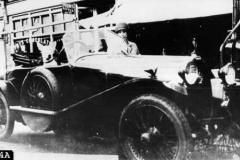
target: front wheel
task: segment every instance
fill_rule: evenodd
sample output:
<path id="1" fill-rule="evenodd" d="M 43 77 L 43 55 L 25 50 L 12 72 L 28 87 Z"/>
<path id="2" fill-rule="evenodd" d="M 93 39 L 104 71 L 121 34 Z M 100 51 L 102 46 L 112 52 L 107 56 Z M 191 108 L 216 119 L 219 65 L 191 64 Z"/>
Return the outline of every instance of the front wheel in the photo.
<path id="1" fill-rule="evenodd" d="M 14 120 L 12 120 L 8 104 L 6 99 L 2 92 L 0 92 L 0 140 L 4 140 L 10 137 L 12 134 L 14 127 Z"/>
<path id="2" fill-rule="evenodd" d="M 174 103 L 167 99 L 161 96 L 155 95 L 150 94 L 141 96 L 133 100 L 123 111 L 120 119 L 119 126 L 119 138 L 121 146 L 124 152 L 128 159 L 135 160 L 166 160 L 185 160 L 189 151 L 190 147 L 190 140 L 191 134 L 189 125 L 183 113 Z"/>

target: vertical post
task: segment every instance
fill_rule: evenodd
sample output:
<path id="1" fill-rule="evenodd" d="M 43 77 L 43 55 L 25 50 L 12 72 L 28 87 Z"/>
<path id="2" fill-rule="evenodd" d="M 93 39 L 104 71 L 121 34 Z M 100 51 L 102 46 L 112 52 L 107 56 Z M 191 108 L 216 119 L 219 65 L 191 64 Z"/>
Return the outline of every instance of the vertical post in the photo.
<path id="1" fill-rule="evenodd" d="M 6 49 L 6 45 L 5 38 L 1 38 L 0 41 L 0 47 L 1 45 L 0 49 L 0 53 L 1 53 L 3 57 L 3 61 L 0 61 L 4 63 L 1 65 L 1 72 L 3 69 L 4 73 L 7 69 L 7 60 Z M 4 74 L 4 79 L 6 79 L 6 74 Z M 6 36 L 5 34 L 4 37 Z M 1 73 L 2 75 L 2 72 Z"/>
<path id="2" fill-rule="evenodd" d="M 74 9 L 75 17 L 75 21 L 72 23 L 74 23 L 74 27 L 75 31 L 73 37 L 74 35 L 74 42 L 78 41 L 79 37 L 79 31 L 78 27 L 79 29 L 78 24 L 78 6 L 75 2 Z M 75 55 L 78 49 L 77 48 L 78 46 L 75 42 L 74 44 L 74 51 Z"/>
<path id="3" fill-rule="evenodd" d="M 75 18 L 78 23 L 79 18 L 78 20 L 78 5 L 79 4 L 75 3 L 75 9 L 74 7 L 75 13 L 74 11 L 75 15 Z"/>
<path id="4" fill-rule="evenodd" d="M 232 21 L 232 28 L 236 25 L 237 21 L 237 15 L 238 5 L 237 4 L 238 0 L 233 0 L 233 8 Z"/>
<path id="5" fill-rule="evenodd" d="M 4 33 L 4 37 L 1 41 L 1 44 L 0 44 L 3 48 L 2 47 L 3 54 L 4 64 L 4 68 L 3 68 L 6 72 L 7 68 L 7 59 L 6 46 L 5 37 L 9 35 L 5 34 Z M 2 5 L 1 7 L 3 15 L 3 26 L 2 31 L 6 31 L 6 23 L 8 23 L 7 21 L 7 17 L 6 8 L 4 2 L 5 1 L 1 1 L 1 5 Z M 6 79 L 6 74 L 4 74 L 4 79 Z"/>
<path id="6" fill-rule="evenodd" d="M 30 49 L 30 53 L 33 53 L 33 45 L 32 32 L 30 29 L 28 35 L 29 33 L 29 39 Z M 27 21 L 28 27 L 32 27 L 32 23 L 30 13 L 28 13 L 28 23 Z"/>
<path id="7" fill-rule="evenodd" d="M 95 43 L 94 48 L 95 53 L 97 53 L 99 48 L 99 33 L 97 29 L 98 29 L 97 23 L 94 23 L 94 45 Z M 94 22 L 98 21 L 96 20 L 97 16 L 97 12 L 96 8 L 93 8 L 93 16 Z"/>
<path id="8" fill-rule="evenodd" d="M 232 28 L 234 28 L 234 27 L 238 22 L 240 19 L 240 0 L 233 0 L 233 7 L 232 22 Z M 234 36 L 236 37 L 239 37 L 240 32 L 238 29 L 235 34 L 234 32 Z"/>
<path id="9" fill-rule="evenodd" d="M 54 28 L 53 24 L 51 28 L 52 30 L 50 32 L 50 40 L 49 44 L 51 42 L 52 45 L 54 41 L 53 34 Z M 49 13 L 48 13 L 50 20 L 51 24 L 53 21 L 52 11 L 50 7 L 48 10 Z M 44 34 L 43 30 L 44 26 L 42 29 L 42 33 Z M 62 24 L 63 28 L 64 31 L 64 24 Z M 62 18 L 65 18 L 63 16 L 63 12 L 62 14 Z M 43 22 L 40 23 L 43 24 Z"/>
<path id="10" fill-rule="evenodd" d="M 75 31 L 79 32 L 77 31 L 79 31 L 79 27 L 78 22 L 79 21 L 78 18 L 78 4 L 75 4 L 75 24 L 74 22 L 75 26 Z"/>

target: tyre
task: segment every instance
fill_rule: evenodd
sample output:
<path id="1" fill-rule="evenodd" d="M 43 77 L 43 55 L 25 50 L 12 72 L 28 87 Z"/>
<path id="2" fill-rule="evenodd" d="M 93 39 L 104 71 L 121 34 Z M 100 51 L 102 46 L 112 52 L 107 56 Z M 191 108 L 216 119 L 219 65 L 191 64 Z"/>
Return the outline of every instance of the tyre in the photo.
<path id="1" fill-rule="evenodd" d="M 173 160 L 185 160 L 190 149 L 191 143 L 190 145 L 191 133 L 190 128 L 188 123 L 184 115 L 180 109 L 172 102 L 166 98 L 156 95 L 148 94 L 150 95 L 143 95 L 133 100 L 123 111 L 120 118 L 119 127 L 119 142 L 125 155 L 131 160 L 166 160 L 164 159 Z"/>
<path id="2" fill-rule="evenodd" d="M 0 94 L 0 140 L 4 140 L 10 137 L 12 134 L 14 127 L 14 121 L 11 116 L 11 113 L 10 112 L 8 103 L 5 97 L 1 91 Z"/>
<path id="3" fill-rule="evenodd" d="M 29 74 L 25 79 L 22 86 L 21 93 L 21 103 L 22 107 L 26 107 L 27 108 L 43 110 L 52 111 L 56 109 L 59 105 L 60 99 L 60 87 L 58 82 L 56 78 L 52 72 L 42 67 L 38 67 L 38 68 L 32 70 Z M 38 114 L 34 114 L 25 112 L 26 113 L 22 113 L 22 116 L 24 121 L 32 130 L 37 131 L 44 132 L 42 131 L 47 131 L 51 125 L 53 120 L 53 117 L 49 115 Z"/>

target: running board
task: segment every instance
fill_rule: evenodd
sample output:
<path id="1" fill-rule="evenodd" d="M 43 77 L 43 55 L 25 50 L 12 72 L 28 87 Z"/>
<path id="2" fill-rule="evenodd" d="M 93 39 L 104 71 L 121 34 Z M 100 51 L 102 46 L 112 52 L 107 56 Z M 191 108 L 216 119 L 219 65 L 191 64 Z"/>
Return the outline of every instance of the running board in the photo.
<path id="1" fill-rule="evenodd" d="M 48 111 L 36 109 L 29 108 L 25 108 L 20 106 L 10 106 L 10 109 L 13 110 L 24 112 L 27 112 L 39 114 L 52 115 L 57 115 L 57 112 L 55 111 Z"/>

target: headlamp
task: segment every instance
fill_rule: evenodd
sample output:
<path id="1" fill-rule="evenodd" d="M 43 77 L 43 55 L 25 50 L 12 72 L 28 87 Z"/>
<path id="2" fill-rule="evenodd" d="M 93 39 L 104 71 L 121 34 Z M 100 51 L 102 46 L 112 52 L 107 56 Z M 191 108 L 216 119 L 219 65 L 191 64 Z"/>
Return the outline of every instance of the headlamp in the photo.
<path id="1" fill-rule="evenodd" d="M 219 72 L 219 76 L 223 81 L 224 82 L 229 85 L 235 84 L 236 80 L 235 82 L 236 74 L 236 72 L 234 68 L 231 63 L 226 64 L 225 66 L 221 68 Z"/>

